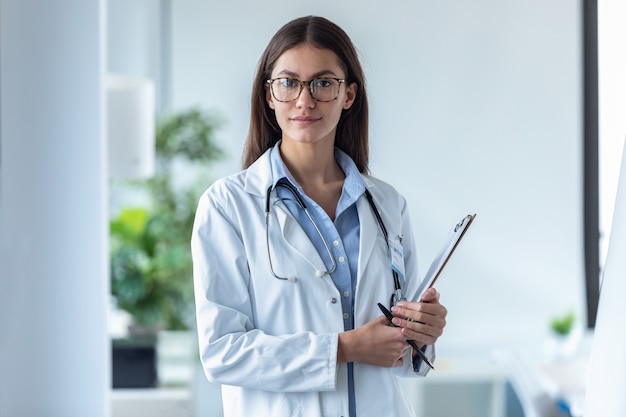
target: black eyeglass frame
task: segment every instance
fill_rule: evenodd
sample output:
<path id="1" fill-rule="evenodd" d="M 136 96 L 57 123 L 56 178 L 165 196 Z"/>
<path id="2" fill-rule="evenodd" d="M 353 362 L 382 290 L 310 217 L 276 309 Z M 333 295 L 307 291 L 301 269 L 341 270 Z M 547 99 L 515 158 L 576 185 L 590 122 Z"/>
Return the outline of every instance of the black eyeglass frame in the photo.
<path id="1" fill-rule="evenodd" d="M 269 86 L 271 93 L 275 100 L 286 103 L 298 100 L 306 83 L 308 86 L 309 92 L 311 96 L 315 101 L 320 102 L 331 102 L 337 100 L 341 86 L 341 85 L 347 81 L 346 79 L 343 79 L 331 77 L 321 77 L 306 81 L 302 81 L 295 78 L 285 77 L 278 77 L 280 78 L 267 79 L 266 82 Z M 320 100 L 314 97 L 312 83 L 318 81 L 323 81 L 326 80 L 333 80 L 339 82 L 339 87 L 337 91 L 337 95 L 333 98 L 329 100 Z M 281 100 L 277 98 L 275 93 L 273 89 L 273 83 L 280 80 L 290 80 L 299 83 L 300 87 L 299 91 L 295 98 L 290 100 Z"/>

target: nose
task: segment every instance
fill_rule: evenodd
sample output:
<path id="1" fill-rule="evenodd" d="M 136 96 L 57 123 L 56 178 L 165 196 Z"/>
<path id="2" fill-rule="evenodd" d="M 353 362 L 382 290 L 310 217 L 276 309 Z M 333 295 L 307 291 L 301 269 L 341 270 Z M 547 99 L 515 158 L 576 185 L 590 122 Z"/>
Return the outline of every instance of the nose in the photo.
<path id="1" fill-rule="evenodd" d="M 296 104 L 298 107 L 313 108 L 315 105 L 315 101 L 311 95 L 310 88 L 309 84 L 305 82 L 302 86 L 300 94 L 296 100 Z"/>

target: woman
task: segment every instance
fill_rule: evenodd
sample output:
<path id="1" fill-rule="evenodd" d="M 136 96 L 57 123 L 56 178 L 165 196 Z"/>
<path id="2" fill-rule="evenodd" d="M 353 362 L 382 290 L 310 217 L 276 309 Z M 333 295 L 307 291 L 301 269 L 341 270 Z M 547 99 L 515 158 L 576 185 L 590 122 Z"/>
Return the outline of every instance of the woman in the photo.
<path id="1" fill-rule="evenodd" d="M 200 199 L 192 239 L 197 318 L 201 360 L 210 381 L 222 384 L 225 416 L 410 416 L 414 414 L 395 377 L 425 375 L 429 368 L 407 341 L 412 340 L 433 360 L 433 345 L 443 331 L 447 312 L 434 288 L 427 291 L 420 302 L 413 302 L 419 282 L 413 237 L 405 200 L 389 185 L 368 175 L 368 106 L 363 73 L 354 46 L 343 30 L 324 18 L 310 16 L 290 21 L 275 34 L 260 59 L 252 93 L 252 117 L 243 159 L 245 170 L 215 182 Z M 377 303 L 387 304 L 394 295 L 393 328 L 377 307 Z"/>

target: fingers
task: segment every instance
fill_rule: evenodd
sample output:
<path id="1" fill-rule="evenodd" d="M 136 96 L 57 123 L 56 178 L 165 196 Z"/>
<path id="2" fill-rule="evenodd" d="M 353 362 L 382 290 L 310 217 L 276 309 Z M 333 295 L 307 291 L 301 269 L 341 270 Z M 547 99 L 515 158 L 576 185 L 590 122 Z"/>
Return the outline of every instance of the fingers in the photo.
<path id="1" fill-rule="evenodd" d="M 399 328 L 391 327 L 389 321 L 382 315 L 353 330 L 340 334 L 340 341 L 348 341 L 345 345 L 347 353 L 345 361 L 351 361 L 362 362 L 381 367 L 398 367 L 403 365 L 405 356 L 408 352 L 410 348 L 405 337 Z"/>
<path id="2" fill-rule="evenodd" d="M 401 332 L 406 338 L 415 340 L 419 343 L 426 344 L 433 344 L 443 334 L 443 330 L 446 324 L 447 309 L 439 303 L 439 293 L 431 287 L 424 295 L 422 302 L 401 302 L 392 308 L 392 312 L 394 315 L 393 323 L 402 329 Z"/>
<path id="3" fill-rule="evenodd" d="M 408 322 L 407 326 L 401 326 L 401 334 L 407 339 L 416 341 L 420 345 L 429 345 L 434 344 L 443 333 L 443 327 L 435 325 L 435 326 L 422 323 Z"/>
<path id="4" fill-rule="evenodd" d="M 388 320 L 383 316 L 381 316 L 355 329 L 340 333 L 339 336 L 337 358 L 338 363 L 355 362 L 362 362 L 381 367 L 395 367 L 402 366 L 404 362 L 403 358 L 407 354 L 409 347 L 400 329 L 391 327 Z"/>
<path id="5" fill-rule="evenodd" d="M 437 321 L 444 320 L 444 322 L 447 315 L 447 309 L 442 305 L 438 303 L 429 303 L 421 302 L 417 303 L 413 302 L 401 302 L 392 308 L 392 312 L 394 316 L 408 322 L 417 322 L 435 325 Z"/>

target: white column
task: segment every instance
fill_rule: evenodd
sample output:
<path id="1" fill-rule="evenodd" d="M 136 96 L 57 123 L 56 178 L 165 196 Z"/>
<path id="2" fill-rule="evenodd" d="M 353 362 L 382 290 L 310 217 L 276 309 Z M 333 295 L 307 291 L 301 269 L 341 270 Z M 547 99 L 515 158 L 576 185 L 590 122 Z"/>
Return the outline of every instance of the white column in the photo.
<path id="1" fill-rule="evenodd" d="M 108 288 L 108 246 L 106 174 L 103 113 L 104 0 L 0 0 L 0 333 L 0 416 L 105 416 L 109 415 L 108 396 L 110 381 L 110 350 L 106 330 L 106 311 Z"/>

